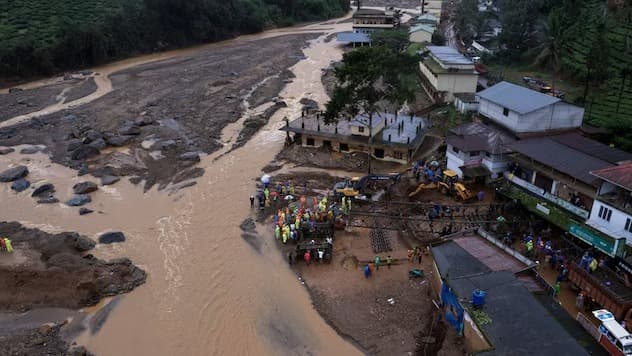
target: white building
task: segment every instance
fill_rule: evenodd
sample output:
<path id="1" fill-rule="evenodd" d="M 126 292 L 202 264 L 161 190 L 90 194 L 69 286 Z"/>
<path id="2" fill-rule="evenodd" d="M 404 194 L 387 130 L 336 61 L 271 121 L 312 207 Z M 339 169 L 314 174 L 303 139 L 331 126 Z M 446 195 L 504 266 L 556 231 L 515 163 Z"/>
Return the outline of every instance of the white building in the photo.
<path id="1" fill-rule="evenodd" d="M 472 61 L 461 54 L 454 48 L 447 46 L 427 46 L 428 56 L 420 62 L 421 82 L 424 89 L 435 102 L 450 102 L 454 101 L 454 94 L 461 93 L 476 93 L 478 74 Z"/>
<path id="2" fill-rule="evenodd" d="M 431 25 L 422 24 L 411 27 L 409 30 L 409 41 L 412 43 L 430 43 L 432 39 L 432 35 L 435 31 L 435 27 Z"/>
<path id="3" fill-rule="evenodd" d="M 596 200 L 593 204 L 587 224 L 605 234 L 616 240 L 625 238 L 627 244 L 632 245 L 632 163 L 625 163 L 623 164 L 590 172 L 601 180 L 601 184 L 597 192 Z"/>
<path id="4" fill-rule="evenodd" d="M 478 93 L 479 103 L 479 113 L 496 123 L 505 127 L 518 134 L 569 129 L 581 127 L 585 109 L 563 102 L 558 98 L 506 82 L 501 82 Z"/>
<path id="5" fill-rule="evenodd" d="M 490 125 L 486 125 L 482 123 L 474 122 L 457 126 L 451 130 L 447 138 L 447 148 L 446 152 L 447 160 L 447 168 L 456 172 L 461 178 L 465 177 L 473 179 L 481 177 L 486 177 L 497 178 L 504 172 L 510 162 L 508 154 L 512 152 L 509 145 L 516 140 L 511 134 L 502 131 Z"/>
<path id="6" fill-rule="evenodd" d="M 478 111 L 479 104 L 475 94 L 473 93 L 456 93 L 455 96 L 454 105 L 457 110 L 462 113 L 474 112 Z"/>

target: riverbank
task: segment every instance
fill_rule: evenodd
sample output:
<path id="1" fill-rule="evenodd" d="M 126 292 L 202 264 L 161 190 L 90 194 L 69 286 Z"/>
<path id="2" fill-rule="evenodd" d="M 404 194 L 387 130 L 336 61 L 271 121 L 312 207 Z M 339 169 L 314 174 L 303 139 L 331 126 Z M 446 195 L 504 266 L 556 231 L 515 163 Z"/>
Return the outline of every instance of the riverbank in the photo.
<path id="1" fill-rule="evenodd" d="M 146 281 L 146 272 L 134 265 L 129 259 L 124 258 L 107 261 L 97 258 L 89 253 L 96 245 L 94 241 L 76 233 L 65 232 L 56 234 L 47 233 L 37 229 L 27 228 L 16 222 L 0 222 L 0 236 L 9 238 L 12 242 L 13 253 L 0 252 L 0 321 L 7 316 L 20 314 L 34 309 L 51 308 L 63 308 L 71 310 L 94 305 L 105 297 L 131 292 Z M 42 325 L 36 322 L 4 323 L 0 330 L 0 343 L 4 354 L 66 354 L 70 348 L 69 340 L 61 338 L 60 329 L 67 323 L 66 314 L 62 313 L 57 317 L 51 317 L 50 322 Z M 74 350 L 76 355 L 81 355 L 84 350 Z"/>

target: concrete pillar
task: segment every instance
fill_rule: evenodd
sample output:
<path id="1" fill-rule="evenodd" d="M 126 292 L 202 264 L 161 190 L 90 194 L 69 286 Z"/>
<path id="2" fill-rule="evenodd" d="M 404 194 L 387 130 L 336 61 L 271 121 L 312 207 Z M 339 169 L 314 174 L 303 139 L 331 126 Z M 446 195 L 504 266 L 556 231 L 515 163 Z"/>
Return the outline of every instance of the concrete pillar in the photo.
<path id="1" fill-rule="evenodd" d="M 537 172 L 535 171 L 533 171 L 531 179 L 531 184 L 535 185 L 536 178 Z"/>
<path id="2" fill-rule="evenodd" d="M 551 189 L 551 193 L 552 195 L 556 195 L 557 187 L 559 183 L 558 181 L 554 180 L 553 181 Z"/>

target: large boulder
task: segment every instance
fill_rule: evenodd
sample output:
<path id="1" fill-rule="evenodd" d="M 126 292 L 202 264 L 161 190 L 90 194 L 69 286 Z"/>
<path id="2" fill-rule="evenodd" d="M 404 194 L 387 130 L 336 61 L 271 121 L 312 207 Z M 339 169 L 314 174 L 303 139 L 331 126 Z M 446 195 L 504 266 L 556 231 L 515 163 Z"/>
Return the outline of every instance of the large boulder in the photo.
<path id="1" fill-rule="evenodd" d="M 106 137 L 106 143 L 111 146 L 118 147 L 124 146 L 129 143 L 129 141 L 133 138 L 129 136 L 109 136 L 111 137 Z"/>
<path id="2" fill-rule="evenodd" d="M 104 186 L 110 185 L 115 183 L 119 181 L 120 179 L 121 178 L 116 176 L 110 175 L 106 175 L 102 177 L 101 178 L 101 184 Z"/>
<path id="3" fill-rule="evenodd" d="M 83 133 L 83 142 L 87 144 L 91 143 L 99 139 L 102 139 L 103 135 L 102 133 L 96 130 L 92 129 L 91 129 Z"/>
<path id="4" fill-rule="evenodd" d="M 53 184 L 49 183 L 46 183 L 36 188 L 33 192 L 31 196 L 34 197 L 40 197 L 49 196 L 53 193 L 55 192 L 55 188 Z"/>
<path id="5" fill-rule="evenodd" d="M 41 150 L 39 147 L 35 146 L 29 146 L 20 150 L 20 154 L 35 154 L 41 151 Z"/>
<path id="6" fill-rule="evenodd" d="M 8 147 L 10 148 L 1 148 L 0 151 L 0 155 L 5 155 L 13 152 L 16 150 L 13 148 Z"/>
<path id="7" fill-rule="evenodd" d="M 71 152 L 76 150 L 84 146 L 84 143 L 81 141 L 76 139 L 68 142 L 67 148 L 66 148 L 68 152 Z"/>
<path id="8" fill-rule="evenodd" d="M 104 149 L 108 146 L 107 145 L 106 141 L 102 138 L 97 138 L 99 139 L 94 140 L 91 142 L 90 142 L 89 146 L 93 147 L 99 150 Z"/>
<path id="9" fill-rule="evenodd" d="M 125 235 L 121 232 L 109 232 L 102 234 L 98 239 L 99 243 L 106 244 L 121 242 L 125 241 Z"/>
<path id="10" fill-rule="evenodd" d="M 182 154 L 181 154 L 178 159 L 181 161 L 194 162 L 199 162 L 200 160 L 199 153 L 197 152 L 186 152 Z"/>
<path id="11" fill-rule="evenodd" d="M 90 196 L 88 195 L 77 195 L 66 202 L 67 206 L 81 206 L 91 202 L 92 201 Z"/>
<path id="12" fill-rule="evenodd" d="M 30 182 L 27 180 L 23 178 L 20 178 L 12 183 L 11 188 L 13 190 L 17 192 L 21 192 L 29 188 L 30 186 Z"/>
<path id="13" fill-rule="evenodd" d="M 27 167 L 25 166 L 18 166 L 6 170 L 0 173 L 0 182 L 12 182 L 28 175 L 29 172 Z"/>
<path id="14" fill-rule="evenodd" d="M 120 135 L 134 135 L 132 136 L 140 135 L 141 131 L 140 127 L 134 124 L 130 123 L 127 123 L 120 127 L 118 131 Z"/>
<path id="15" fill-rule="evenodd" d="M 98 188 L 97 184 L 96 184 L 92 182 L 85 181 L 87 182 L 82 182 L 78 183 L 73 186 L 73 192 L 76 194 L 87 194 L 96 191 Z"/>
<path id="16" fill-rule="evenodd" d="M 84 145 L 74 150 L 71 154 L 71 159 L 74 160 L 81 160 L 90 158 L 99 155 L 100 151 L 96 148 L 88 145 Z"/>

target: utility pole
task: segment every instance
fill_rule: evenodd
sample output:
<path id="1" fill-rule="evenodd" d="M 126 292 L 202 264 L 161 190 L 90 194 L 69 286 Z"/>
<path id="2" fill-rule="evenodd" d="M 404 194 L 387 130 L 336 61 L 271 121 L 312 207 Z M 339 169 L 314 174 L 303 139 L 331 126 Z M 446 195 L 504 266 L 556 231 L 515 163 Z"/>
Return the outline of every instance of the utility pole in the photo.
<path id="1" fill-rule="evenodd" d="M 371 175 L 371 152 L 372 132 L 372 120 L 373 112 L 369 113 L 369 129 L 368 148 L 368 171 L 367 175 Z"/>

